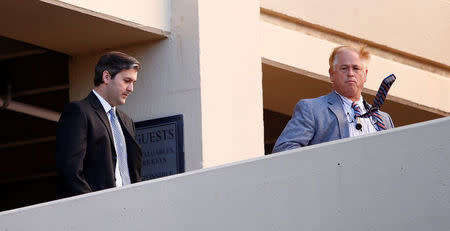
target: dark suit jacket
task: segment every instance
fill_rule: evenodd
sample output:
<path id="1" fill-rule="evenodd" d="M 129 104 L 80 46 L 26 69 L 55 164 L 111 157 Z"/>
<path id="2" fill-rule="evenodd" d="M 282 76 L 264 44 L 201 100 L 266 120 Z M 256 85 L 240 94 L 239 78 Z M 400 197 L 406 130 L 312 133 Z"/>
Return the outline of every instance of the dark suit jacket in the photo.
<path id="1" fill-rule="evenodd" d="M 329 94 L 317 98 L 300 100 L 297 104 L 291 119 L 288 123 L 278 139 L 273 149 L 273 153 L 296 148 L 344 138 L 349 137 L 349 125 L 341 102 L 338 95 L 334 91 Z M 394 127 L 391 117 L 385 112 L 379 111 L 387 130 Z"/>
<path id="2" fill-rule="evenodd" d="M 57 170 L 61 179 L 63 194 L 69 196 L 115 187 L 115 167 L 117 159 L 109 120 L 105 111 L 99 100 L 92 91 L 85 99 L 69 103 L 65 108 L 58 123 L 57 129 L 56 150 L 56 158 Z M 141 180 L 141 172 L 142 153 L 140 145 L 135 141 L 135 129 L 133 121 L 124 113 L 117 109 L 116 111 L 123 131 L 126 143 L 130 179 L 132 183 L 137 182 Z"/>

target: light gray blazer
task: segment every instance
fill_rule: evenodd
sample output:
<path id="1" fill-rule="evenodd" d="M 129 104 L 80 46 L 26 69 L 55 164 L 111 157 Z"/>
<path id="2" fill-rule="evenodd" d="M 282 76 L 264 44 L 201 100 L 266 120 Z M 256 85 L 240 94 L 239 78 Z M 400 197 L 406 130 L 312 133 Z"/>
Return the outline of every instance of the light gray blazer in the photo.
<path id="1" fill-rule="evenodd" d="M 295 107 L 295 109 L 291 119 L 287 124 L 274 146 L 273 153 L 296 148 L 349 137 L 349 124 L 340 99 L 336 92 L 332 91 L 331 93 L 317 98 L 300 100 Z M 391 117 L 385 112 L 379 111 L 387 130 L 394 127 Z"/>

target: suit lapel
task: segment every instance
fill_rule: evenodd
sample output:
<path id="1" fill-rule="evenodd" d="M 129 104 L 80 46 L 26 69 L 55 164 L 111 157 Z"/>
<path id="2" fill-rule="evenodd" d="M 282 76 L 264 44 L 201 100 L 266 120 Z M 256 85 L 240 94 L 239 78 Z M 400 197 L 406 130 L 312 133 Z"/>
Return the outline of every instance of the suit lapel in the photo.
<path id="1" fill-rule="evenodd" d="M 106 128 L 111 141 L 113 144 L 113 138 L 112 134 L 111 127 L 109 120 L 103 107 L 96 95 L 91 91 L 87 98 L 92 107 L 100 119 L 103 123 Z"/>
<path id="2" fill-rule="evenodd" d="M 133 127 L 132 121 L 128 119 L 123 119 L 128 117 L 121 111 L 120 110 L 116 110 L 117 115 L 119 118 L 120 123 L 125 137 L 130 137 L 132 141 L 136 144 L 138 144 L 134 136 L 135 135 Z"/>
<path id="3" fill-rule="evenodd" d="M 129 133 L 127 134 L 133 134 L 131 133 L 132 129 L 132 125 L 127 120 L 123 119 L 124 117 L 123 113 L 119 110 L 117 108 L 116 113 L 118 117 L 123 130 L 127 132 Z"/>
<path id="4" fill-rule="evenodd" d="M 344 138 L 349 137 L 349 130 L 347 121 L 346 116 L 343 110 L 341 101 L 340 100 L 338 95 L 334 92 L 334 91 L 327 95 L 328 101 L 328 106 L 330 110 L 334 113 L 337 119 L 340 133 L 340 138 Z"/>

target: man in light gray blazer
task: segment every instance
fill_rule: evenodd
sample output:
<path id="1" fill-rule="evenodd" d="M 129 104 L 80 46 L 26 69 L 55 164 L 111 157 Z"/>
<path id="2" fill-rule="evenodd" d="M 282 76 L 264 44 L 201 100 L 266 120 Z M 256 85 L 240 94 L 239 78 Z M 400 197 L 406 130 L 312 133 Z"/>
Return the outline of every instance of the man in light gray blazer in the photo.
<path id="1" fill-rule="evenodd" d="M 287 124 L 274 146 L 273 153 L 282 151 L 339 139 L 367 134 L 385 129 L 376 125 L 373 117 L 362 118 L 355 116 L 355 107 L 359 107 L 363 114 L 369 111 L 372 106 L 365 101 L 361 95 L 362 90 L 366 81 L 368 72 L 367 65 L 370 58 L 369 54 L 364 48 L 359 49 L 349 46 L 341 46 L 334 49 L 329 59 L 329 73 L 332 84 L 334 90 L 327 95 L 321 96 L 317 98 L 300 100 L 295 107 L 291 120 Z M 386 130 L 394 127 L 391 117 L 386 112 L 377 111 Z"/>

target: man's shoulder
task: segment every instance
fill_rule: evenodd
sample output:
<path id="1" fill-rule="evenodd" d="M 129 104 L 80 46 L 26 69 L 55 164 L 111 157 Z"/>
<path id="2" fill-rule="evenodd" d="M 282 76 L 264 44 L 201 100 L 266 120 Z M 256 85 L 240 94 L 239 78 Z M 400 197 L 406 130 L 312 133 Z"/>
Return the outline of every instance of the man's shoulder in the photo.
<path id="1" fill-rule="evenodd" d="M 80 111 L 80 112 L 88 110 L 92 108 L 90 105 L 91 105 L 88 99 L 88 97 L 86 97 L 85 99 L 72 101 L 65 105 L 64 110 L 66 112 Z"/>
<path id="2" fill-rule="evenodd" d="M 324 95 L 314 98 L 303 99 L 297 102 L 299 103 L 296 104 L 301 105 L 306 105 L 313 106 L 325 104 L 326 105 L 329 100 L 330 94 L 326 94 L 328 95 Z"/>
<path id="3" fill-rule="evenodd" d="M 67 104 L 67 106 L 72 107 L 86 107 L 84 106 L 89 105 L 89 103 L 86 98 L 85 99 L 72 101 Z"/>
<path id="4" fill-rule="evenodd" d="M 379 110 L 380 111 L 378 111 L 381 116 L 385 117 L 390 118 L 390 117 L 389 113 Z"/>
<path id="5" fill-rule="evenodd" d="M 386 112 L 381 110 L 377 110 L 379 114 L 386 117 L 390 117 L 389 113 Z M 373 105 L 369 104 L 368 103 L 369 108 L 373 107 Z"/>
<path id="6" fill-rule="evenodd" d="M 294 114 L 296 114 L 296 112 L 301 112 L 302 114 L 306 113 L 307 114 L 313 114 L 323 116 L 321 115 L 326 115 L 327 112 L 328 114 L 329 107 L 329 103 L 335 101 L 329 97 L 333 97 L 333 95 L 329 94 L 328 95 L 324 95 L 314 98 L 303 99 L 299 101 L 296 105 L 294 110 Z"/>
<path id="7" fill-rule="evenodd" d="M 132 119 L 123 111 L 117 108 L 116 111 L 116 112 L 119 116 L 120 117 L 123 119 L 130 121 L 132 121 Z"/>
<path id="8" fill-rule="evenodd" d="M 385 124 L 388 129 L 393 128 L 394 128 L 394 122 L 392 120 L 391 116 L 386 112 L 380 110 L 379 113 L 383 119 L 384 124 Z"/>

